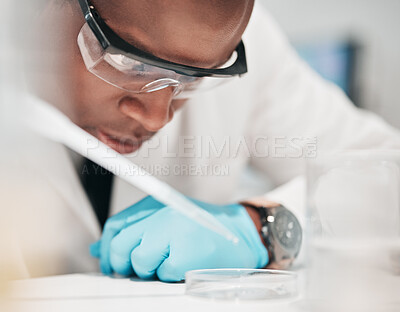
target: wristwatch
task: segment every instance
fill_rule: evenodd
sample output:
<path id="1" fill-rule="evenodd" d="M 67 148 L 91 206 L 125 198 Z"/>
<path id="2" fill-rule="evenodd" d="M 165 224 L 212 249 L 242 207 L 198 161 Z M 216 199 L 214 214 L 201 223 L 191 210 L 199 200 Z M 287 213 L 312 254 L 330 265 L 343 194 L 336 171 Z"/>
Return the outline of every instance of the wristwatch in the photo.
<path id="1" fill-rule="evenodd" d="M 298 220 L 292 212 L 282 205 L 278 205 L 270 207 L 258 206 L 248 203 L 242 203 L 244 206 L 256 209 L 259 212 L 261 224 L 261 236 L 268 251 L 269 257 L 269 262 L 267 267 L 277 269 L 281 269 L 288 268 L 292 263 L 299 253 L 302 241 L 302 229 Z"/>

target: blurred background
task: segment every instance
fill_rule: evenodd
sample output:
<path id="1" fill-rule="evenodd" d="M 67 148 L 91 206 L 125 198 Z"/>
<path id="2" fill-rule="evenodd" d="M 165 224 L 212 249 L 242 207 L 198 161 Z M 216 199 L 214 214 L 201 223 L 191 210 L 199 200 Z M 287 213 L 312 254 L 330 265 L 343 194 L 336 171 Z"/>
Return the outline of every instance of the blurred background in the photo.
<path id="1" fill-rule="evenodd" d="M 16 104 L 18 100 L 18 95 L 22 89 L 21 76 L 22 61 L 18 56 L 22 53 L 21 49 L 16 49 L 16 24 L 22 25 L 20 10 L 19 13 L 11 8 L 15 8 L 16 2 L 11 0 L 1 0 L 0 3 L 0 165 L 7 162 L 5 159 L 14 136 L 14 127 L 16 127 Z M 10 214 L 11 214 L 11 209 L 2 209 L 0 223 L 0 311 L 10 311 L 2 302 L 2 297 L 6 290 L 5 285 L 7 280 L 14 278 L 14 266 L 18 265 L 15 260 L 10 256 L 9 251 L 14 251 L 18 248 L 11 233 L 12 229 Z M 3 196 L 9 191 L 9 177 L 4 170 L 5 166 L 1 166 L 0 175 L 0 190 L 1 208 L 12 206 Z M 22 0 L 18 4 L 22 9 L 28 6 L 28 0 Z"/>
<path id="2" fill-rule="evenodd" d="M 8 14 L 10 10 L 10 0 L 2 0 L 0 3 L 0 40 L 1 44 L 0 55 L 0 130 L 3 126 L 7 119 L 5 117 L 8 111 L 7 106 L 8 100 L 6 99 L 6 95 L 5 91 L 7 87 L 9 81 L 8 77 L 10 74 L 9 62 L 6 61 L 12 57 L 12 50 L 10 46 L 10 37 L 11 31 L 10 26 L 8 22 Z"/>
<path id="3" fill-rule="evenodd" d="M 390 123 L 400 129 L 400 0 L 318 0 L 256 0 L 263 4 L 273 15 L 303 58 L 316 70 L 326 78 L 338 84 L 350 97 L 356 105 L 373 111 L 385 118 Z"/>

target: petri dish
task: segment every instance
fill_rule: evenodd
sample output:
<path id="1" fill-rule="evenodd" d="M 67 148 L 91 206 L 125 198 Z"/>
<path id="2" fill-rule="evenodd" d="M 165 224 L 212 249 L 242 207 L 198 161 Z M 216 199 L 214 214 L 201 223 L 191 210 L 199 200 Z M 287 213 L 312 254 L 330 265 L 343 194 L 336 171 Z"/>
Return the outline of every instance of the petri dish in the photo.
<path id="1" fill-rule="evenodd" d="M 297 274 L 293 272 L 279 270 L 259 269 L 208 269 L 206 270 L 195 270 L 187 272 L 185 277 L 186 283 L 186 294 L 193 296 L 225 300 L 259 300 L 282 299 L 289 299 L 298 297 L 298 289 Z"/>

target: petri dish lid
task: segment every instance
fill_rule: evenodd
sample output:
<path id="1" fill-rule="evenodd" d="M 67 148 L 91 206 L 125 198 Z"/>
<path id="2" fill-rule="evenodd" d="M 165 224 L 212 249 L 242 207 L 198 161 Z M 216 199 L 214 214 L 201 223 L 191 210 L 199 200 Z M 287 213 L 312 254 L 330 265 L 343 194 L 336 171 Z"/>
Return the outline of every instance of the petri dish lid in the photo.
<path id="1" fill-rule="evenodd" d="M 243 300 L 258 300 L 283 299 L 296 298 L 298 294 L 297 274 L 293 272 L 277 270 L 259 269 L 208 269 L 206 270 L 196 270 L 187 272 L 185 277 L 186 283 L 186 294 L 189 295 L 214 299 L 230 300 L 234 299 Z"/>

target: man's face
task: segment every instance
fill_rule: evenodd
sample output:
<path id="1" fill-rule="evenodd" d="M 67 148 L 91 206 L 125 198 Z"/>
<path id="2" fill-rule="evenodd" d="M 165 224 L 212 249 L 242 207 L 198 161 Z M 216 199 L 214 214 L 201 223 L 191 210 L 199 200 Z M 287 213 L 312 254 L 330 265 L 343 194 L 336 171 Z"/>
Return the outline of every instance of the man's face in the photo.
<path id="1" fill-rule="evenodd" d="M 63 5 L 49 4 L 43 15 L 41 28 L 50 28 L 49 36 L 43 36 L 43 46 L 57 53 L 56 61 L 51 62 L 51 75 L 45 75 L 46 84 L 41 78 L 37 87 L 39 95 L 62 110 L 72 121 L 117 151 L 123 154 L 131 153 L 138 149 L 142 143 L 171 121 L 175 113 L 186 101 L 173 99 L 173 91 L 171 87 L 149 93 L 137 94 L 122 90 L 107 83 L 89 72 L 84 65 L 76 40 L 79 32 L 85 21 L 76 0 L 70 0 L 70 4 Z M 169 1 L 155 0 L 151 1 L 139 0 L 94 0 L 93 4 L 106 23 L 121 37 L 131 44 L 156 56 L 173 62 L 205 68 L 213 68 L 226 62 L 239 42 L 246 26 L 252 10 L 252 1 L 201 1 L 179 0 Z"/>

